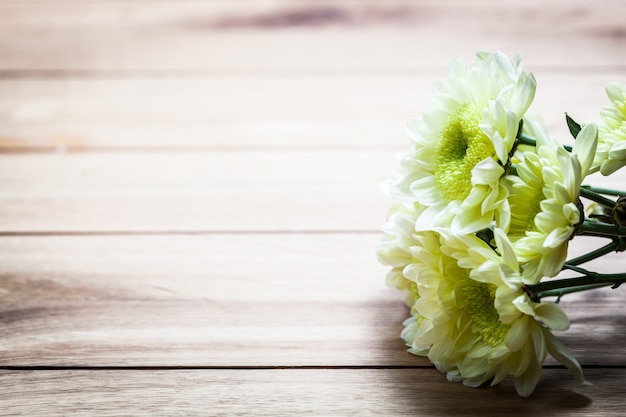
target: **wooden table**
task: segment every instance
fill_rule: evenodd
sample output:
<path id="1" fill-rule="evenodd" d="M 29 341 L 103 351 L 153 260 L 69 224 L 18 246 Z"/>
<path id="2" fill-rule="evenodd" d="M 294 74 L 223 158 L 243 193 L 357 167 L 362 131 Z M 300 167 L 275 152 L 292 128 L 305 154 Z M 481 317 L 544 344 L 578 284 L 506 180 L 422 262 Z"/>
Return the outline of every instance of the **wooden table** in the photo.
<path id="1" fill-rule="evenodd" d="M 536 393 L 528 399 L 518 398 L 509 379 L 497 388 L 471 389 L 449 382 L 425 360 L 408 354 L 399 333 L 408 314 L 401 294 L 384 286 L 385 268 L 376 262 L 375 250 L 390 201 L 378 188 L 378 180 L 398 168 L 397 156 L 409 149 L 403 123 L 428 106 L 432 81 L 445 76 L 447 63 L 458 54 L 469 60 L 478 49 L 520 53 L 539 84 L 533 109 L 542 115 L 553 134 L 565 139 L 564 111 L 582 121 L 598 121 L 598 110 L 609 104 L 603 89 L 606 81 L 626 81 L 626 8 L 623 1 L 347 1 L 174 1 L 5 1 L 0 1 L 0 415 L 87 415 L 252 415 L 275 416 L 328 415 L 622 415 L 626 398 L 626 290 L 604 290 L 563 299 L 573 327 L 559 336 L 581 362 L 593 387 L 581 386 L 555 361 L 548 361 Z M 626 269 L 623 255 L 610 257 L 612 271 Z"/>

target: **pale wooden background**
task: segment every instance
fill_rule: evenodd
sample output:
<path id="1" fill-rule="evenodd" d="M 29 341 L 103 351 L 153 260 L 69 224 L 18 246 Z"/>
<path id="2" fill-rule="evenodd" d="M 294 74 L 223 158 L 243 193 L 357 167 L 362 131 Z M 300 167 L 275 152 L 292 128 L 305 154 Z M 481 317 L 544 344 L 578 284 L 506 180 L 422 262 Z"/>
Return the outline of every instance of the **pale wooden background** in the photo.
<path id="1" fill-rule="evenodd" d="M 620 415 L 626 403 L 626 290 L 604 290 L 563 300 L 573 328 L 559 336 L 580 360 L 593 387 L 581 387 L 564 369 L 549 361 L 535 395 L 526 401 L 515 396 L 511 379 L 494 389 L 470 389 L 448 382 L 426 360 L 409 355 L 399 337 L 406 311 L 402 295 L 384 286 L 385 268 L 376 262 L 375 249 L 390 200 L 379 191 L 378 181 L 398 168 L 397 156 L 409 149 L 403 123 L 428 105 L 432 80 L 445 76 L 447 63 L 458 54 L 469 60 L 478 48 L 520 54 L 539 82 L 533 110 L 542 114 L 552 133 L 566 139 L 564 111 L 582 121 L 598 120 L 598 110 L 608 104 L 603 89 L 606 80 L 626 81 L 626 7 L 624 1 L 450 1 L 283 1 L 0 0 L 0 415 L 14 415 L 361 415 Z M 619 255 L 607 263 L 615 272 L 626 268 Z M 589 241 L 572 249 L 579 252 L 591 246 Z"/>

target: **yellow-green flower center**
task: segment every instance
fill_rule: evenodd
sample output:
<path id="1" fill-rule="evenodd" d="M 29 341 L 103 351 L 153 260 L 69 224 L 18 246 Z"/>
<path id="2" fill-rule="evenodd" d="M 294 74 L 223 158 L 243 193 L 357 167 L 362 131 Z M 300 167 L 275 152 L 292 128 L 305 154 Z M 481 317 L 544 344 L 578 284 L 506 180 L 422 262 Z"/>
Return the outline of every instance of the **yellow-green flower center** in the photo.
<path id="1" fill-rule="evenodd" d="M 495 156 L 495 151 L 492 143 L 479 126 L 481 119 L 479 108 L 475 106 L 463 105 L 449 116 L 446 124 L 442 130 L 438 148 L 435 172 L 435 181 L 443 196 L 448 201 L 467 198 L 472 188 L 471 177 L 472 169 L 481 161 L 487 158 Z"/>
<path id="2" fill-rule="evenodd" d="M 478 282 L 471 279 L 467 276 L 461 280 L 461 285 L 462 295 L 465 302 L 466 311 L 473 324 L 473 330 L 480 334 L 483 341 L 494 347 L 501 344 L 510 328 L 510 325 L 501 322 L 497 311 L 494 306 L 495 294 L 497 287 L 494 285 Z"/>
<path id="3" fill-rule="evenodd" d="M 536 231 L 538 230 L 534 220 L 537 215 L 541 210 L 540 203 L 545 199 L 545 195 L 540 191 L 537 195 L 535 199 L 531 202 L 528 213 L 528 217 L 525 230 L 528 231 Z"/>
<path id="4" fill-rule="evenodd" d="M 534 180 L 525 182 L 528 187 L 522 193 L 514 189 L 510 199 L 512 217 L 511 220 L 511 227 L 509 233 L 512 235 L 523 235 L 528 231 L 536 231 L 538 230 L 534 220 L 537 215 L 541 212 L 541 203 L 546 197 L 543 192 L 544 182 L 538 178 Z"/>

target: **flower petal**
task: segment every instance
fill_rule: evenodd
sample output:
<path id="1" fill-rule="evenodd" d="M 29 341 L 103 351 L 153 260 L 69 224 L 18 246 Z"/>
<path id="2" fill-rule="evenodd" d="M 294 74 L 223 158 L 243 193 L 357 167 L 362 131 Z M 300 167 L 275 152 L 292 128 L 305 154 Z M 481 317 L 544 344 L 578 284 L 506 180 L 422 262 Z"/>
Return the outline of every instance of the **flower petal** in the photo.
<path id="1" fill-rule="evenodd" d="M 570 325 L 570 320 L 563 308 L 559 304 L 546 302 L 538 304 L 535 308 L 535 315 L 546 324 L 549 328 L 560 331 L 564 331 L 568 329 Z"/>
<path id="2" fill-rule="evenodd" d="M 593 162 L 595 156 L 598 140 L 598 130 L 597 125 L 593 123 L 589 123 L 583 127 L 581 131 L 577 135 L 575 143 L 572 150 L 572 154 L 577 156 L 581 164 L 581 171 L 582 177 L 585 177 L 589 171 Z"/>
<path id="3" fill-rule="evenodd" d="M 503 230 L 499 228 L 494 228 L 494 237 L 496 241 L 496 245 L 500 252 L 502 257 L 505 264 L 517 270 L 519 266 L 517 258 L 512 244 L 508 238 Z"/>
<path id="4" fill-rule="evenodd" d="M 540 364 L 534 361 L 530 361 L 523 374 L 515 378 L 514 382 L 516 391 L 520 397 L 527 397 L 531 395 L 534 391 L 537 385 L 540 378 L 542 368 Z"/>
<path id="5" fill-rule="evenodd" d="M 521 318 L 512 323 L 511 327 L 504 340 L 505 345 L 509 350 L 513 352 L 517 351 L 522 348 L 526 340 L 528 333 L 528 316 L 522 316 Z"/>
<path id="6" fill-rule="evenodd" d="M 592 385 L 585 378 L 581 367 L 579 363 L 567 349 L 553 334 L 546 330 L 544 332 L 546 340 L 548 352 L 560 363 L 566 366 L 573 373 L 577 380 L 585 385 Z"/>

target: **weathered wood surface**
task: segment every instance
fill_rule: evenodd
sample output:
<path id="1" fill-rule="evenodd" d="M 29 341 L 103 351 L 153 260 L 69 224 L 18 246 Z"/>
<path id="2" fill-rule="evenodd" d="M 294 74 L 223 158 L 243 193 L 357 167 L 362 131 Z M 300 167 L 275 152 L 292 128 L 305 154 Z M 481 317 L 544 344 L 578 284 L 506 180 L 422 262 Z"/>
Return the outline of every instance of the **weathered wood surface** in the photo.
<path id="1" fill-rule="evenodd" d="M 449 416 L 454 415 L 498 417 L 504 415 L 542 415 L 593 416 L 620 415 L 623 405 L 623 369 L 592 369 L 587 374 L 597 385 L 585 388 L 570 379 L 565 370 L 549 369 L 531 400 L 520 399 L 515 393 L 511 381 L 507 380 L 496 388 L 468 390 L 461 385 L 447 382 L 444 377 L 429 369 L 328 369 L 206 370 L 108 370 L 0 371 L 0 384 L 7 385 L 0 393 L 0 397 L 7 416 L 29 414 L 34 409 L 44 414 L 55 415 L 89 416 L 93 415 L 114 416 L 122 414 L 166 416 L 177 415 L 240 416 L 312 415 L 343 416 Z"/>
<path id="2" fill-rule="evenodd" d="M 441 62 L 440 69 L 387 75 L 376 73 L 310 76 L 290 72 L 283 76 L 210 76 L 137 79 L 78 79 L 0 80 L 0 117 L 3 121 L 0 133 L 0 151 L 127 150 L 151 149 L 168 151 L 206 149 L 334 149 L 389 148 L 404 149 L 408 142 L 403 128 L 407 119 L 416 117 L 431 100 L 429 92 L 435 79 L 444 78 L 447 59 Z M 527 69 L 535 74 L 539 86 L 531 111 L 542 115 L 552 134 L 565 140 L 569 138 L 563 115 L 566 111 L 580 121 L 599 121 L 599 110 L 610 104 L 603 89 L 606 81 L 623 78 L 623 71 L 616 69 L 578 73 L 543 68 L 530 60 Z"/>
<path id="3" fill-rule="evenodd" d="M 399 336 L 402 322 L 408 313 L 401 294 L 386 288 L 381 278 L 386 269 L 377 263 L 373 253 L 379 234 L 234 234 L 147 236 L 20 236 L 0 238 L 0 262 L 3 266 L 0 288 L 3 309 L 3 347 L 0 351 L 0 366 L 201 366 L 208 367 L 269 366 L 429 366 L 427 361 L 407 354 Z M 619 291 L 605 290 L 563 298 L 563 307 L 571 314 L 572 328 L 560 336 L 584 365 L 607 366 L 626 366 L 626 358 L 614 347 L 625 342 L 626 324 Z"/>
<path id="4" fill-rule="evenodd" d="M 564 3 L 556 1 L 403 1 L 290 1 L 267 2 L 223 1 L 146 2 L 61 2 L 27 3 L 7 2 L 0 5 L 4 23 L 0 29 L 0 67 L 10 76 L 15 71 L 24 76 L 91 73 L 114 76 L 121 71 L 134 70 L 168 74 L 173 70 L 212 70 L 234 74 L 238 71 L 264 70 L 281 71 L 296 69 L 311 73 L 320 69 L 357 70 L 404 70 L 414 68 L 437 67 L 457 54 L 471 55 L 477 48 L 506 50 L 513 54 L 518 52 L 539 65 L 567 67 L 574 69 L 626 65 L 626 58 L 622 53 L 624 3 L 618 1 L 590 2 L 579 0 Z"/>
<path id="5" fill-rule="evenodd" d="M 7 232 L 57 231 L 315 231 L 324 230 L 347 231 L 378 230 L 390 203 L 379 187 L 384 177 L 393 173 L 398 164 L 397 152 L 371 150 L 266 151 L 226 151 L 183 153 L 143 153 L 29 154 L 0 154 L 0 199 L 0 230 Z"/>
<path id="6" fill-rule="evenodd" d="M 520 54 L 539 82 L 533 109 L 543 116 L 552 133 L 565 139 L 564 111 L 582 121 L 598 120 L 598 111 L 609 103 L 602 88 L 608 80 L 626 81 L 624 2 L 608 1 L 351 1 L 85 1 L 46 0 L 27 2 L 1 0 L 0 13 L 0 415 L 482 415 L 623 415 L 626 375 L 623 288 L 569 296 L 561 302 L 573 321 L 571 329 L 558 335 L 584 365 L 591 387 L 582 386 L 550 359 L 537 391 L 528 401 L 516 397 L 510 378 L 495 389 L 470 389 L 450 383 L 425 360 L 408 354 L 399 336 L 407 312 L 402 295 L 384 286 L 385 268 L 376 262 L 375 249 L 389 201 L 379 190 L 379 180 L 397 169 L 397 156 L 406 150 L 405 119 L 417 116 L 430 101 L 430 86 L 456 54 L 469 59 L 478 48 Z M 614 255 L 593 265 L 604 271 L 626 270 L 624 255 Z M 596 243 L 577 239 L 571 252 L 580 253 Z M 598 184 L 623 188 L 620 176 Z"/>
<path id="7" fill-rule="evenodd" d="M 385 182 L 399 169 L 399 157 L 406 149 L 399 147 L 395 150 L 371 149 L 214 150 L 175 152 L 98 152 L 57 154 L 41 153 L 0 154 L 0 233 L 37 232 L 207 232 L 222 231 L 255 232 L 378 231 L 392 202 L 383 192 Z M 587 183 L 620 189 L 623 176 L 603 177 L 597 175 L 589 178 Z"/>

